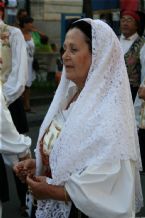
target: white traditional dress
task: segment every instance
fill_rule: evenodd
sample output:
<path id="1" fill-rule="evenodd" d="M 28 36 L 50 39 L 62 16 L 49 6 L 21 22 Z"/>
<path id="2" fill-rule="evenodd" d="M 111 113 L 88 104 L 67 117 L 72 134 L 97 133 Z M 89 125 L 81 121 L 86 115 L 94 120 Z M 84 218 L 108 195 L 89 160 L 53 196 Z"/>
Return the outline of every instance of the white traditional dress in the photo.
<path id="1" fill-rule="evenodd" d="M 14 125 L 9 111 L 6 105 L 6 103 L 2 92 L 2 88 L 1 81 L 0 82 L 0 122 L 0 153 L 9 155 L 14 154 L 18 155 L 18 158 L 25 156 L 29 151 L 29 149 L 31 145 L 31 139 L 28 137 L 18 133 L 15 126 Z"/>
<path id="2" fill-rule="evenodd" d="M 8 105 L 9 105 L 21 96 L 25 88 L 26 82 L 28 78 L 28 73 L 27 56 L 25 43 L 24 38 L 21 32 L 18 28 L 7 25 L 1 20 L 0 21 L 0 37 L 2 41 L 1 48 L 1 56 L 2 54 L 3 63 L 0 74 L 0 78 L 3 84 L 3 88 L 2 86 L 4 96 Z"/>
<path id="3" fill-rule="evenodd" d="M 12 118 L 6 104 L 5 98 L 3 92 L 3 87 L 9 75 L 9 72 L 11 68 L 12 63 L 11 62 L 11 58 L 12 56 L 9 41 L 9 32 L 7 24 L 6 26 L 1 20 L 0 23 L 0 51 L 0 153 L 7 154 L 7 155 L 14 154 L 18 154 L 18 157 L 21 157 L 27 154 L 31 145 L 31 140 L 30 138 L 20 134 L 17 131 L 12 120 Z"/>
<path id="4" fill-rule="evenodd" d="M 10 149 L 11 153 L 16 154 L 25 150 L 30 146 L 31 142 L 30 138 L 26 138 L 23 136 L 18 134 L 12 122 L 11 116 L 7 110 L 8 110 L 4 104 L 10 105 L 21 96 L 24 90 L 25 86 L 28 76 L 27 56 L 25 42 L 21 31 L 17 28 L 7 25 L 1 20 L 0 21 L 0 75 L 1 103 L 1 132 L 1 150 L 4 154 L 6 152 L 6 148 Z M 5 159 L 9 159 L 13 161 L 18 161 L 17 155 L 12 156 L 8 155 L 10 156 Z M 12 144 L 15 144 L 15 148 L 11 147 Z M 14 153 L 14 149 L 16 149 L 15 151 Z M 20 146 L 20 148 L 17 147 Z"/>
<path id="5" fill-rule="evenodd" d="M 0 155 L 3 154 L 5 154 L 7 158 L 9 156 L 13 157 L 13 160 L 18 160 L 18 159 L 23 157 L 29 153 L 31 144 L 31 140 L 30 138 L 23 135 L 20 135 L 17 131 L 14 125 L 9 111 L 6 105 L 2 90 L 2 84 L 0 80 Z M 8 187 L 7 186 L 7 179 L 6 177 L 4 165 L 1 165 L 2 164 L 2 160 L 0 160 L 0 182 L 1 185 L 0 190 L 0 194 L 2 193 L 4 193 L 4 195 L 7 196 Z M 4 199 L 3 194 L 0 197 L 0 216 L 1 218 L 2 210 L 2 200 L 7 200 L 7 198 L 5 197 Z M 10 156 L 13 154 L 15 156 Z M 13 165 L 14 163 L 13 161 L 13 163 L 11 162 Z M 1 155 L 0 157 L 1 159 Z"/>
<path id="6" fill-rule="evenodd" d="M 17 101 L 22 106 L 18 108 L 19 113 L 14 113 L 18 120 L 24 121 L 25 121 L 25 125 L 22 126 L 18 125 L 24 130 L 27 128 L 25 116 L 23 112 L 23 106 L 20 97 L 24 90 L 26 83 L 28 74 L 27 61 L 27 56 L 25 43 L 24 38 L 20 30 L 17 28 L 7 25 L 0 19 L 0 152 L 5 153 L 6 157 L 10 160 L 11 164 L 18 160 L 19 157 L 26 155 L 29 150 L 31 143 L 31 139 L 22 135 L 19 135 L 14 125 L 10 114 L 6 105 L 15 108 L 11 105 Z M 3 170 L 3 179 L 0 184 L 6 184 L 5 170 Z M 2 192 L 6 190 L 1 185 L 1 187 Z M 2 164 L 1 167 L 2 170 Z"/>
<path id="7" fill-rule="evenodd" d="M 100 20 L 83 19 L 92 25 L 92 63 L 89 70 L 85 85 L 79 96 L 75 102 L 50 153 L 49 162 L 51 170 L 52 178 L 47 178 L 47 183 L 49 184 L 66 186 L 65 187 L 74 205 L 90 218 L 134 218 L 136 211 L 140 210 L 143 204 L 139 170 L 141 169 L 141 165 L 139 148 L 135 118 L 128 77 L 120 44 L 115 34 L 109 26 Z M 66 78 L 66 72 L 64 66 L 61 80 L 53 100 L 40 129 L 36 153 L 36 163 L 37 175 L 41 175 L 43 166 L 39 149 L 39 142 L 50 124 L 60 110 L 64 111 L 73 95 L 76 91 L 76 85 Z M 38 201 L 38 208 L 36 214 L 36 218 L 68 218 L 72 203 L 66 204 L 64 202 L 48 199 L 49 200 Z"/>

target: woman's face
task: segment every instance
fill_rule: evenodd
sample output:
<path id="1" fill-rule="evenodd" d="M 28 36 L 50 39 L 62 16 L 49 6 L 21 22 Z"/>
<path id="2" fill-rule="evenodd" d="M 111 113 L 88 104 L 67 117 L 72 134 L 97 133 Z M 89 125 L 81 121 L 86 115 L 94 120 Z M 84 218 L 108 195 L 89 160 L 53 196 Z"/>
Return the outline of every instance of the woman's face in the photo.
<path id="1" fill-rule="evenodd" d="M 30 32 L 32 31 L 34 27 L 33 22 L 29 22 L 29 23 L 24 24 L 24 29 L 25 29 Z"/>
<path id="2" fill-rule="evenodd" d="M 74 82 L 77 86 L 82 87 L 84 86 L 88 73 L 92 60 L 92 55 L 89 49 L 89 47 L 85 39 L 85 35 L 79 29 L 75 28 L 73 28 L 67 32 L 64 44 L 64 52 L 63 57 L 62 55 L 64 65 L 66 70 L 66 78 Z"/>

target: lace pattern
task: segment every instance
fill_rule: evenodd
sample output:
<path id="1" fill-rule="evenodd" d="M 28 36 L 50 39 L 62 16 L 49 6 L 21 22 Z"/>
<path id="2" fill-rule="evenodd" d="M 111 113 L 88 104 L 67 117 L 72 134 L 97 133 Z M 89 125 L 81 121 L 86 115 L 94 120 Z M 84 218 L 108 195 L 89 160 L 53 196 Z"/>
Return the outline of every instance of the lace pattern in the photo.
<path id="1" fill-rule="evenodd" d="M 112 162 L 116 159 L 124 160 L 131 159 L 136 162 L 137 173 L 141 168 L 141 164 L 138 139 L 133 106 L 128 79 L 122 51 L 117 37 L 109 26 L 103 22 L 99 20 L 83 19 L 92 24 L 92 64 L 89 71 L 85 86 L 79 96 L 72 109 L 56 142 L 50 155 L 50 165 L 52 173 L 52 184 L 64 184 L 73 173 L 79 172 L 87 166 L 95 165 L 99 167 L 102 164 L 108 162 Z M 69 94 L 70 88 L 76 88 L 74 84 L 65 78 L 65 68 L 63 68 L 62 78 L 52 103 L 41 127 L 39 136 L 39 140 L 54 116 L 60 109 L 64 109 L 67 95 Z M 136 179 L 136 203 L 139 209 L 142 205 L 142 197 L 140 186 L 140 181 Z M 40 174 L 41 170 L 41 161 L 38 146 L 36 150 L 37 166 L 37 174 Z M 52 203 L 47 202 L 47 207 Z M 50 218 L 57 217 L 58 216 L 53 216 Z M 63 206 L 66 207 L 65 203 Z"/>
<path id="2" fill-rule="evenodd" d="M 36 212 L 36 217 L 39 218 L 68 218 L 69 214 L 70 214 L 71 204 L 71 203 L 67 205 L 63 202 L 51 200 L 46 200 L 48 201 L 38 201 L 38 208 Z"/>

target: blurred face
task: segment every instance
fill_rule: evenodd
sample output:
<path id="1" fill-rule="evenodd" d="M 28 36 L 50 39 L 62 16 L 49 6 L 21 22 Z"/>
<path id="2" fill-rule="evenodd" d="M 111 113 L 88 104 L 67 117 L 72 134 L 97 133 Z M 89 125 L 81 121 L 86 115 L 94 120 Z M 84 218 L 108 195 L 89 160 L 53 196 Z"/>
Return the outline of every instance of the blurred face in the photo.
<path id="1" fill-rule="evenodd" d="M 28 15 L 27 11 L 22 11 L 20 15 L 19 14 L 19 19 L 24 17 L 27 16 L 28 16 Z"/>
<path id="2" fill-rule="evenodd" d="M 24 25 L 24 29 L 30 32 L 33 30 L 34 26 L 33 27 L 33 22 L 29 22 L 31 23 L 25 23 Z"/>
<path id="3" fill-rule="evenodd" d="M 137 28 L 137 23 L 134 18 L 128 15 L 126 15 L 122 17 L 121 20 L 121 31 L 125 37 L 129 37 L 133 35 L 133 34 L 137 32 L 138 26 Z"/>
<path id="4" fill-rule="evenodd" d="M 4 17 L 4 13 L 1 9 L 0 11 L 0 18 L 2 21 Z"/>
<path id="5" fill-rule="evenodd" d="M 92 60 L 92 55 L 89 49 L 89 47 L 85 39 L 85 35 L 79 29 L 75 28 L 73 28 L 67 32 L 64 44 L 64 53 L 62 57 L 63 61 L 66 71 L 66 78 L 72 81 L 79 87 L 83 87 L 85 83 L 88 73 Z"/>

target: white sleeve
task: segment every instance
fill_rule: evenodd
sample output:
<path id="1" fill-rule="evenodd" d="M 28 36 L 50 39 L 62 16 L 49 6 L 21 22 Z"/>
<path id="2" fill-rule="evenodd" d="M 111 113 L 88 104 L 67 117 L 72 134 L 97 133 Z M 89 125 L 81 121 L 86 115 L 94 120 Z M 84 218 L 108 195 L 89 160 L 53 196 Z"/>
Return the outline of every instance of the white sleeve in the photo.
<path id="1" fill-rule="evenodd" d="M 1 92 L 0 99 L 0 153 L 7 154 L 18 154 L 21 156 L 28 152 L 31 145 L 31 141 L 30 137 L 27 137 L 23 135 L 18 133 L 13 123 L 9 110 L 7 109 L 5 101 L 3 96 Z"/>
<path id="2" fill-rule="evenodd" d="M 3 91 L 7 104 L 9 105 L 13 102 L 19 97 L 21 96 L 25 88 L 26 83 L 28 78 L 28 68 L 27 57 L 26 46 L 24 38 L 21 32 L 18 28 L 12 27 L 10 29 L 10 44 L 12 51 L 12 68 L 7 81 L 4 83 L 3 87 Z"/>
<path id="3" fill-rule="evenodd" d="M 68 182 L 66 182 L 65 187 L 69 195 L 76 207 L 82 211 L 85 214 L 91 218 L 114 218 L 118 217 L 125 218 L 129 218 L 135 217 L 134 206 L 134 169 L 132 166 L 130 161 L 114 161 L 113 165 L 107 164 L 99 168 L 95 167 L 89 167 L 80 174 L 73 174 L 70 178 Z"/>
<path id="4" fill-rule="evenodd" d="M 141 83 L 145 77 L 145 43 L 140 52 L 141 69 Z"/>

